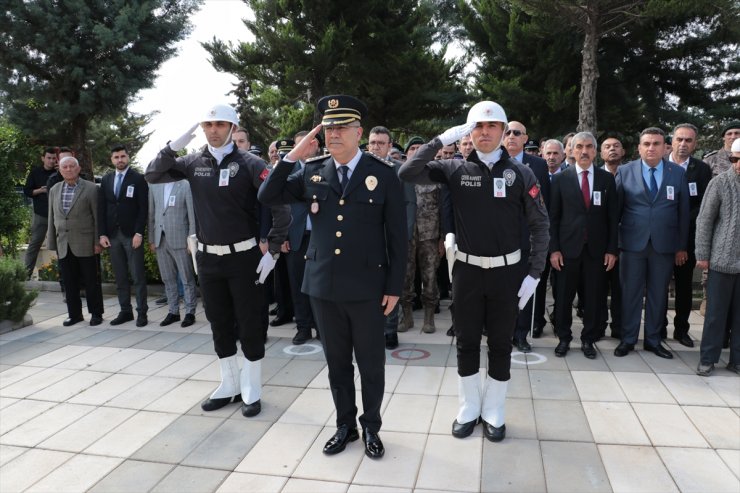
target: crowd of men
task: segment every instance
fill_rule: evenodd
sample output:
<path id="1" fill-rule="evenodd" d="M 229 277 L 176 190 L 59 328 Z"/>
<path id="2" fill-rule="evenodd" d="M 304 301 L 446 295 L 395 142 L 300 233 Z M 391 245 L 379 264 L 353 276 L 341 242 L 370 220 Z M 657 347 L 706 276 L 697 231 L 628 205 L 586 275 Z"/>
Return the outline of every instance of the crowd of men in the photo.
<path id="1" fill-rule="evenodd" d="M 80 164 L 69 150 L 43 149 L 42 165 L 30 171 L 24 192 L 34 200 L 34 214 L 26 265 L 30 277 L 44 236 L 58 256 L 68 312 L 65 327 L 84 321 L 80 293 L 84 289 L 92 326 L 103 322 L 99 253 L 108 248 L 121 307 L 111 326 L 134 321 L 139 328 L 149 324 L 144 257 L 145 237 L 157 259 L 169 312 L 159 325 L 194 325 L 199 284 L 221 371 L 221 384 L 201 405 L 208 412 L 238 401 L 246 418 L 261 412 L 261 364 L 268 327 L 296 321 L 295 345 L 320 338 L 327 359 L 331 391 L 337 411 L 337 431 L 323 451 L 334 455 L 358 438 L 353 356 L 360 372 L 364 413 L 359 418 L 366 455 L 377 459 L 385 453 L 380 437 L 385 351 L 399 347 L 398 334 L 414 328 L 414 304 L 424 309 L 422 333 L 433 333 L 441 296 L 451 295 L 454 307 L 451 334 L 457 337 L 459 408 L 451 434 L 464 439 L 482 421 L 487 439 L 500 442 L 505 436 L 504 410 L 512 347 L 523 353 L 533 351 L 529 339 L 542 337 L 548 315 L 558 342 L 553 354 L 565 358 L 573 338 L 573 309 L 583 320 L 579 346 L 585 358 L 597 358 L 596 343 L 607 334 L 620 341 L 613 354 L 622 358 L 634 350 L 643 325 L 643 349 L 665 359 L 674 357 L 666 347 L 669 282 L 676 281 L 672 339 L 687 347 L 695 346 L 689 333 L 694 267 L 705 269 L 707 308 L 698 375 L 710 375 L 723 347 L 731 346 L 729 370 L 740 372 L 740 163 L 740 122 L 731 122 L 722 131 L 724 147 L 700 160 L 693 157 L 700 131 L 689 123 L 675 126 L 669 137 L 658 127 L 641 131 L 635 160 L 625 163 L 625 149 L 619 138 L 608 134 L 600 143 L 590 132 L 569 133 L 562 139 L 531 140 L 523 122 L 509 121 L 502 106 L 486 100 L 471 107 L 466 123 L 449 129 L 428 142 L 418 136 L 399 146 L 386 126 L 373 127 L 361 146 L 366 105 L 352 96 L 334 95 L 319 100 L 320 125 L 270 143 L 265 161 L 231 106 L 215 105 L 185 134 L 167 143 L 143 174 L 131 167 L 125 146 L 111 148 L 111 169 L 97 187 L 80 176 Z M 484 383 L 479 377 L 480 343 L 487 335 L 488 367 Z M 202 149 L 183 154 L 199 128 L 208 141 Z M 137 298 L 134 318 L 129 275 Z M 554 308 L 545 307 L 549 282 Z M 270 303 L 278 303 L 268 323 Z"/>

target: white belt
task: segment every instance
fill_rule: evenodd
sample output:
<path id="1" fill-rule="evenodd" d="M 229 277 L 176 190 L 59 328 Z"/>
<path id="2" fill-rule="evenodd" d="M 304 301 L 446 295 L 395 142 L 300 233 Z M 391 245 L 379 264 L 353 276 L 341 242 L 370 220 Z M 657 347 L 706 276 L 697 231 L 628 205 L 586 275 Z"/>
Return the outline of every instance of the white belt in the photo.
<path id="1" fill-rule="evenodd" d="M 257 245 L 256 239 L 252 238 L 240 242 L 228 245 L 216 245 L 204 244 L 198 241 L 198 250 L 206 253 L 220 255 L 218 256 L 228 255 L 228 254 L 246 251 L 251 249 Z"/>
<path id="2" fill-rule="evenodd" d="M 515 264 L 519 262 L 521 258 L 521 251 L 518 250 L 505 255 L 494 257 L 481 257 L 464 253 L 459 250 L 455 252 L 455 259 L 485 269 L 495 268 Z"/>

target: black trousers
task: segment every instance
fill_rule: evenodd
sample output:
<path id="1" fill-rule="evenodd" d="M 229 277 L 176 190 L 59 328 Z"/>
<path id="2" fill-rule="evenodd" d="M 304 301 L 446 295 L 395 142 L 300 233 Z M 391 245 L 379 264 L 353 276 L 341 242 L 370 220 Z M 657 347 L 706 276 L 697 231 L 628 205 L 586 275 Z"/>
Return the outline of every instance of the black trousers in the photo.
<path id="1" fill-rule="evenodd" d="M 249 361 L 256 361 L 264 358 L 264 336 L 261 321 L 261 314 L 263 306 L 263 285 L 259 284 L 256 269 L 262 256 L 261 251 L 256 246 L 250 250 L 221 256 L 214 254 L 201 252 L 197 253 L 198 274 L 205 306 L 206 317 L 211 324 L 215 351 L 219 359 L 232 356 L 237 352 L 237 340 L 241 343 L 242 352 Z"/>
<path id="2" fill-rule="evenodd" d="M 275 299 L 278 310 L 277 317 L 293 318 L 294 314 L 294 310 L 291 292 L 288 269 L 286 263 L 286 255 L 281 254 L 277 261 L 273 272 L 274 278 Z"/>
<path id="3" fill-rule="evenodd" d="M 687 261 L 682 266 L 674 265 L 673 270 L 673 274 L 675 286 L 675 307 L 674 330 L 674 337 L 680 337 L 687 334 L 690 328 L 689 320 L 688 321 L 692 306 L 692 292 L 693 272 L 696 265 L 696 258 L 694 252 L 689 252 Z M 664 329 L 667 333 L 667 317 L 665 317 Z M 669 293 L 666 292 L 666 298 Z"/>
<path id="4" fill-rule="evenodd" d="M 84 281 L 88 311 L 93 315 L 102 315 L 104 311 L 101 286 L 99 278 L 97 256 L 77 257 L 68 247 L 68 254 L 63 258 L 59 259 L 59 265 L 65 280 L 65 293 L 68 312 L 70 318 L 82 317 L 82 308 L 80 295 L 81 281 Z"/>
<path id="5" fill-rule="evenodd" d="M 354 367 L 352 362 L 353 352 L 359 371 L 362 389 L 363 414 L 359 418 L 361 428 L 378 433 L 382 423 L 380 411 L 384 392 L 385 358 L 384 316 L 380 297 L 371 300 L 351 302 L 337 302 L 311 297 L 311 303 L 317 326 L 320 332 L 328 366 L 330 387 L 337 414 L 336 425 L 356 426 L 357 409 L 355 401 Z"/>
<path id="6" fill-rule="evenodd" d="M 462 378 L 478 373 L 480 365 L 480 347 L 483 327 L 487 330 L 488 356 L 488 375 L 499 381 L 508 381 L 510 377 L 510 369 L 511 341 L 517 316 L 518 293 L 523 277 L 523 270 L 520 264 L 489 269 L 483 269 L 457 260 L 453 269 L 453 302 L 455 306 L 455 317 L 454 324 L 457 340 L 458 373 Z"/>
<path id="7" fill-rule="evenodd" d="M 514 337 L 518 339 L 526 339 L 528 333 L 532 324 L 532 311 L 534 308 L 534 327 L 543 327 L 547 324 L 544 317 L 546 296 L 546 280 L 544 271 L 537 286 L 535 294 L 528 302 L 525 306 L 523 310 L 520 311 L 516 320 Z M 523 270 L 522 279 L 527 276 L 528 261 L 529 253 L 522 252 L 522 257 L 520 263 Z M 546 270 L 549 263 L 549 255 L 545 269 Z M 517 293 L 520 286 L 517 286 L 516 291 Z"/>
<path id="8" fill-rule="evenodd" d="M 598 335 L 600 331 L 602 306 L 604 302 L 606 273 L 603 263 L 604 255 L 593 256 L 589 251 L 585 243 L 579 257 L 573 258 L 564 258 L 562 267 L 557 277 L 558 289 L 558 297 L 556 303 L 556 332 L 560 340 L 571 341 L 573 337 L 571 329 L 572 321 L 572 304 L 578 287 L 582 284 L 584 309 L 583 328 L 580 338 L 582 342 L 593 342 L 598 339 Z"/>
<path id="9" fill-rule="evenodd" d="M 305 270 L 305 257 L 310 237 L 310 235 L 304 235 L 299 249 L 290 251 L 286 256 L 286 262 L 295 318 L 298 330 L 309 330 L 315 326 L 309 296 L 301 291 Z"/>

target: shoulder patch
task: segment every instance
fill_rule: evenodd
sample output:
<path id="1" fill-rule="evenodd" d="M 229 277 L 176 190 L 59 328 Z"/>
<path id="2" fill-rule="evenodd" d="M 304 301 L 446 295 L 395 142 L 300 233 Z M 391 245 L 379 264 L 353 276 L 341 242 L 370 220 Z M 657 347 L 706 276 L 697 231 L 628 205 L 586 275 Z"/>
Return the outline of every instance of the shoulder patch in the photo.
<path id="1" fill-rule="evenodd" d="M 539 186 L 536 184 L 532 186 L 528 192 L 529 195 L 535 200 L 540 192 Z"/>
<path id="2" fill-rule="evenodd" d="M 392 168 L 395 166 L 394 163 L 375 154 L 371 152 L 365 150 L 364 154 L 375 159 L 383 164 Z"/>
<path id="3" fill-rule="evenodd" d="M 259 176 L 259 178 L 263 181 L 266 179 L 270 172 L 266 167 L 261 173 Z"/>
<path id="4" fill-rule="evenodd" d="M 329 156 L 330 158 L 330 154 L 325 154 L 325 155 L 313 157 L 308 159 L 303 162 L 307 163 L 311 163 L 328 158 Z"/>

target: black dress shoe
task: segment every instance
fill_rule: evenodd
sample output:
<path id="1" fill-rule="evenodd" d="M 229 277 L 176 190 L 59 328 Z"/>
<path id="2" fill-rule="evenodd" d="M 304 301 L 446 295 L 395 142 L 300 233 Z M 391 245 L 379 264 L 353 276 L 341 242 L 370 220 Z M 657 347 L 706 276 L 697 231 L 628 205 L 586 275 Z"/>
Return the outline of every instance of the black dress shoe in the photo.
<path id="1" fill-rule="evenodd" d="M 384 453 L 384 447 L 378 433 L 365 429 L 363 432 L 363 441 L 365 444 L 365 455 L 371 458 L 376 459 L 383 457 Z"/>
<path id="2" fill-rule="evenodd" d="M 464 438 L 470 436 L 473 432 L 480 419 L 481 418 L 477 418 L 467 423 L 460 423 L 455 419 L 452 426 L 452 435 L 457 438 Z"/>
<path id="3" fill-rule="evenodd" d="M 397 334 L 393 333 L 394 334 L 386 334 L 385 337 L 385 345 L 386 349 L 391 350 L 395 349 L 398 347 L 399 343 Z"/>
<path id="4" fill-rule="evenodd" d="M 258 415 L 261 411 L 261 403 L 259 399 L 253 403 L 249 404 L 243 402 L 241 408 L 242 415 L 246 417 L 252 417 Z"/>
<path id="5" fill-rule="evenodd" d="M 92 315 L 89 325 L 92 326 L 96 326 L 102 324 L 103 319 L 101 315 Z"/>
<path id="6" fill-rule="evenodd" d="M 311 339 L 311 328 L 307 329 L 303 329 L 299 330 L 293 338 L 291 342 L 295 345 L 300 345 L 304 344 Z"/>
<path id="7" fill-rule="evenodd" d="M 326 443 L 323 449 L 323 453 L 329 455 L 333 455 L 343 451 L 349 442 L 356 441 L 359 437 L 358 431 L 356 427 L 351 428 L 347 425 L 340 425 L 335 433 Z"/>
<path id="8" fill-rule="evenodd" d="M 592 342 L 582 342 L 581 349 L 585 357 L 589 359 L 595 359 L 597 355 L 597 354 L 596 350 Z"/>
<path id="9" fill-rule="evenodd" d="M 688 334 L 678 334 L 674 333 L 673 338 L 675 340 L 684 346 L 689 347 L 694 347 L 694 341 L 690 338 Z"/>
<path id="10" fill-rule="evenodd" d="M 531 346 L 526 339 L 527 338 L 521 339 L 515 338 L 514 340 L 514 344 L 517 348 L 517 350 L 523 353 L 528 353 L 532 351 L 532 347 Z"/>
<path id="11" fill-rule="evenodd" d="M 166 295 L 155 300 L 155 304 L 158 305 L 166 305 L 168 302 L 168 297 L 167 299 Z"/>
<path id="12" fill-rule="evenodd" d="M 533 327 L 532 337 L 535 338 L 539 338 L 541 337 L 543 332 L 544 326 Z"/>
<path id="13" fill-rule="evenodd" d="M 177 322 L 181 320 L 179 313 L 178 314 L 168 313 L 166 317 L 160 322 L 160 326 L 167 326 L 175 322 Z M 138 324 L 138 318 L 137 320 L 137 326 Z"/>
<path id="14" fill-rule="evenodd" d="M 241 394 L 237 394 L 237 395 L 233 397 L 219 398 L 209 398 L 202 402 L 201 405 L 202 410 L 208 412 L 212 411 L 217 410 L 224 407 L 232 402 L 236 403 L 241 401 Z"/>
<path id="15" fill-rule="evenodd" d="M 195 318 L 194 314 L 190 313 L 187 313 L 184 318 L 184 319 L 181 324 L 181 327 L 187 327 L 193 325 L 195 322 Z"/>
<path id="16" fill-rule="evenodd" d="M 148 324 L 148 320 L 147 315 L 139 315 L 137 316 L 136 325 L 138 327 L 143 327 L 147 325 Z M 178 318 L 179 320 L 179 316 L 178 314 Z"/>
<path id="17" fill-rule="evenodd" d="M 620 343 L 614 351 L 614 355 L 618 357 L 622 357 L 628 355 L 630 351 L 634 350 L 634 346 L 633 344 L 629 344 L 622 342 L 620 342 Z"/>
<path id="18" fill-rule="evenodd" d="M 554 351 L 555 355 L 558 357 L 565 357 L 570 348 L 570 344 L 569 341 L 565 340 L 560 340 Z"/>
<path id="19" fill-rule="evenodd" d="M 454 325 L 450 327 L 446 333 L 447 336 L 454 337 L 455 335 L 454 329 Z"/>
<path id="20" fill-rule="evenodd" d="M 501 427 L 495 427 L 484 420 L 483 421 L 483 428 L 484 436 L 490 441 L 495 442 L 499 442 L 505 438 L 506 428 L 504 423 Z"/>
<path id="21" fill-rule="evenodd" d="M 110 325 L 114 326 L 122 324 L 133 320 L 134 318 L 132 313 L 128 313 L 120 312 L 112 321 L 111 319 Z"/>
<path id="22" fill-rule="evenodd" d="M 84 318 L 81 316 L 77 317 L 70 317 L 63 321 L 63 326 L 71 326 L 77 323 L 84 321 Z"/>
<path id="23" fill-rule="evenodd" d="M 276 318 L 272 320 L 269 324 L 270 326 L 275 327 L 283 325 L 289 323 L 293 320 L 293 316 L 277 316 Z"/>
<path id="24" fill-rule="evenodd" d="M 656 346 L 652 346 L 644 343 L 644 350 L 652 352 L 657 356 L 666 359 L 672 359 L 674 355 L 660 344 Z"/>

